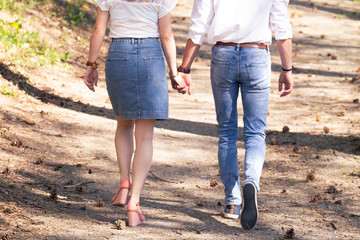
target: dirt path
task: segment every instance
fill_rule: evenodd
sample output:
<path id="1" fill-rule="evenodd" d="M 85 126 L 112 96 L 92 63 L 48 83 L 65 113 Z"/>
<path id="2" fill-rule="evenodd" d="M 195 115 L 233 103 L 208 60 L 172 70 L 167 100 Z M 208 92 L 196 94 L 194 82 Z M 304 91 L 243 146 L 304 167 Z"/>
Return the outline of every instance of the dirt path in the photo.
<path id="1" fill-rule="evenodd" d="M 29 69 L 9 67 L 0 62 L 0 84 L 19 93 L 16 99 L 0 94 L 0 239 L 277 239 L 287 237 L 297 239 L 360 239 L 360 78 L 360 4 L 349 0 L 313 1 L 293 0 L 289 9 L 294 35 L 295 90 L 289 97 L 280 98 L 276 89 L 280 66 L 279 57 L 274 44 L 271 49 L 273 65 L 271 100 L 268 120 L 267 155 L 258 197 L 260 217 L 255 229 L 248 231 L 242 229 L 238 221 L 221 218 L 220 211 L 223 207 L 223 191 L 217 165 L 217 128 L 209 78 L 211 46 L 204 44 L 193 68 L 194 92 L 192 96 L 180 95 L 170 90 L 170 120 L 156 123 L 154 161 L 140 202 L 148 221 L 140 228 L 115 229 L 114 222 L 127 216 L 123 208 L 111 206 L 111 198 L 117 187 L 119 177 L 113 144 L 113 137 L 116 124 L 106 92 L 103 69 L 100 69 L 101 81 L 95 94 L 87 90 L 82 82 L 86 52 L 81 44 L 74 41 L 75 55 L 65 70 L 60 66 Z M 189 24 L 192 0 L 180 0 L 174 12 L 174 27 L 180 60 Z M 244 154 L 243 142 L 241 136 L 238 143 L 241 174 Z M 22 83 L 22 90 L 12 84 L 16 81 Z M 102 53 L 102 62 L 106 54 L 106 44 Z M 2 17 L 14 17 L 1 12 Z M 239 121 L 242 116 L 239 106 Z M 53 31 L 56 40 L 57 29 Z M 84 33 L 84 40 L 90 33 Z"/>

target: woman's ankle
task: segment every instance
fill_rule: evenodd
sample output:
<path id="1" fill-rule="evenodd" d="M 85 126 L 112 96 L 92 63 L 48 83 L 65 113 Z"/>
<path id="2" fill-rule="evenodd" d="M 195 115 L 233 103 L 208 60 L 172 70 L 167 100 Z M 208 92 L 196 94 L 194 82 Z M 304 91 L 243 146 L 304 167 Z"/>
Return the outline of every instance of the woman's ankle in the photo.
<path id="1" fill-rule="evenodd" d="M 120 176 L 120 182 L 122 182 L 124 180 L 129 178 L 129 174 L 127 175 L 124 174 Z"/>
<path id="2" fill-rule="evenodd" d="M 129 201 L 131 201 L 137 204 L 138 202 L 139 204 L 140 198 L 139 197 L 135 197 L 131 196 Z"/>

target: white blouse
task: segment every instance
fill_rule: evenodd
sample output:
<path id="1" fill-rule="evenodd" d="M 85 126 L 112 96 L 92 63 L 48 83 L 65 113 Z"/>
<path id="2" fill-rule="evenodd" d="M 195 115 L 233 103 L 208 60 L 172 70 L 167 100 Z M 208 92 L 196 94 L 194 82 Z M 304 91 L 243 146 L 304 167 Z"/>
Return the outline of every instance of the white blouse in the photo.
<path id="1" fill-rule="evenodd" d="M 177 0 L 95 0 L 102 11 L 109 11 L 110 15 L 109 26 L 110 32 L 108 37 L 115 38 L 138 38 L 159 37 L 158 24 L 158 19 L 167 15 L 177 4 Z"/>
<path id="2" fill-rule="evenodd" d="M 200 45 L 203 43 L 205 35 L 207 34 L 208 42 L 213 45 L 218 41 L 226 42 L 245 43 L 258 43 L 271 44 L 272 38 L 272 27 L 274 31 L 276 40 L 292 38 L 292 30 L 287 12 L 287 7 L 290 0 L 194 0 L 194 4 L 191 18 L 192 22 L 188 36 L 195 43 Z"/>

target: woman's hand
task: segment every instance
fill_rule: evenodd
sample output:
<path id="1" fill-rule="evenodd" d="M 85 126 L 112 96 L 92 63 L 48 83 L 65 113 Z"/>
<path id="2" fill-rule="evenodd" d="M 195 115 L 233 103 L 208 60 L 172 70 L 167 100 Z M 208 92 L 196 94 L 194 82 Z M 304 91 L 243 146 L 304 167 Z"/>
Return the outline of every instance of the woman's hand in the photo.
<path id="1" fill-rule="evenodd" d="M 90 65 L 87 69 L 85 77 L 84 82 L 87 87 L 94 92 L 95 92 L 95 86 L 97 86 L 98 80 L 98 75 L 97 68 L 92 68 Z"/>
<path id="2" fill-rule="evenodd" d="M 170 77 L 172 86 L 172 88 L 176 90 L 181 89 L 185 87 L 186 87 L 186 85 L 184 81 L 180 75 L 176 75 L 178 76 L 172 76 Z"/>
<path id="3" fill-rule="evenodd" d="M 171 79 L 171 82 L 172 88 L 176 90 L 180 93 L 185 94 L 188 90 L 188 86 L 187 88 L 186 82 L 185 82 L 180 74 L 179 74 L 175 77 L 173 76 L 169 79 Z"/>

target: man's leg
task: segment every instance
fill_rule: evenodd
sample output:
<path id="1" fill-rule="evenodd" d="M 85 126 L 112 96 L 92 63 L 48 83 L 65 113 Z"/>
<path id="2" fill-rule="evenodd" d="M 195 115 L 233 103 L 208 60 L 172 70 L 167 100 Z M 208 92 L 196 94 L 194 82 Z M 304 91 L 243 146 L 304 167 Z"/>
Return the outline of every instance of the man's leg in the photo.
<path id="1" fill-rule="evenodd" d="M 266 50 L 252 49 L 246 49 L 243 53 L 247 55 L 248 62 L 244 62 L 241 84 L 241 92 L 243 105 L 244 115 L 243 119 L 244 123 L 244 129 L 243 133 L 245 145 L 245 179 L 242 184 L 243 188 L 243 198 L 244 202 L 241 217 L 241 223 L 244 228 L 249 229 L 253 227 L 256 223 L 258 214 L 257 209 L 257 202 L 256 195 L 260 188 L 259 183 L 265 156 L 265 139 L 266 123 L 269 101 L 270 79 L 270 61 L 268 52 Z"/>
<path id="2" fill-rule="evenodd" d="M 225 201 L 226 207 L 224 216 L 233 218 L 237 218 L 240 213 L 241 198 L 236 143 L 238 138 L 237 103 L 239 88 L 239 84 L 236 79 L 236 62 L 231 62 L 231 55 L 236 54 L 236 51 L 230 47 L 214 47 L 213 49 L 211 69 L 211 80 L 215 104 L 218 124 L 218 133 L 219 137 L 218 148 L 218 159 L 221 179 L 225 187 Z"/>

